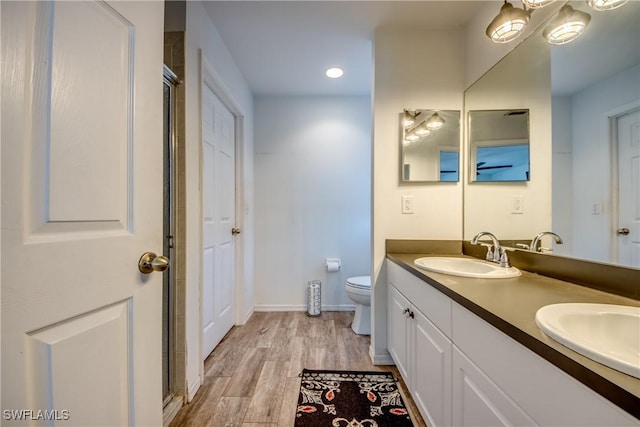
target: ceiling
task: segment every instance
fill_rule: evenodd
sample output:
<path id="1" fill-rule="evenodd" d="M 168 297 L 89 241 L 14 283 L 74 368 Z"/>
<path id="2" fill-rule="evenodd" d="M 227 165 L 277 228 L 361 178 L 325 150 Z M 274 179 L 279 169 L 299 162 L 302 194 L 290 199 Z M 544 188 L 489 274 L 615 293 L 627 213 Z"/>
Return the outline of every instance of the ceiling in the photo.
<path id="1" fill-rule="evenodd" d="M 432 0 L 420 1 L 239 1 L 203 1 L 204 6 L 224 42 L 255 95 L 367 95 L 371 92 L 372 72 L 372 45 L 374 30 L 379 27 L 432 30 L 461 29 L 482 8 L 486 6 L 487 1 L 436 1 Z M 343 77 L 335 80 L 327 78 L 324 73 L 330 66 L 341 66 L 345 72 Z"/>

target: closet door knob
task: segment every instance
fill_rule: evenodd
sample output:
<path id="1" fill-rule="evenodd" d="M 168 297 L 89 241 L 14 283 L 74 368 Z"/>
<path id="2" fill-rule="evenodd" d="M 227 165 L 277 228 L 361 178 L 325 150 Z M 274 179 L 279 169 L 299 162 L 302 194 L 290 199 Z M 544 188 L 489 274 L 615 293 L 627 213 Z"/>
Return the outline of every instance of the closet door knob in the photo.
<path id="1" fill-rule="evenodd" d="M 627 235 L 631 232 L 630 231 L 629 229 L 625 227 L 626 228 L 620 228 L 616 230 L 616 233 L 619 235 Z"/>

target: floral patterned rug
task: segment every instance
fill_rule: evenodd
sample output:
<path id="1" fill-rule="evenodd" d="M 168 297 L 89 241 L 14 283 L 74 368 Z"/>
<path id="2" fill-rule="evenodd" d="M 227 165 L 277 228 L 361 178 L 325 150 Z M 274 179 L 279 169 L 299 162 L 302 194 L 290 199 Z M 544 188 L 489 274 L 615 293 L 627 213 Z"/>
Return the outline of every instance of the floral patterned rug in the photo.
<path id="1" fill-rule="evenodd" d="M 400 394 L 396 381 L 391 372 L 341 371 L 310 370 L 303 370 L 295 423 L 295 427 L 406 427 L 414 426 L 412 422 Z"/>

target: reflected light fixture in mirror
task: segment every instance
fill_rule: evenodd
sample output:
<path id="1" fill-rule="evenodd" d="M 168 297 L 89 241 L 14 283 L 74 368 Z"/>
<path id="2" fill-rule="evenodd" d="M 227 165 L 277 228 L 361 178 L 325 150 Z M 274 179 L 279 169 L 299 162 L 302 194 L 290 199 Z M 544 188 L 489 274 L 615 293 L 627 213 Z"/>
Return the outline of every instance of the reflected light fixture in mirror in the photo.
<path id="1" fill-rule="evenodd" d="M 494 43 L 506 43 L 511 41 L 518 37 L 523 31 L 529 21 L 530 13 L 523 9 L 513 7 L 513 5 L 505 0 L 505 2 L 497 16 L 492 21 L 486 29 L 486 34 Z"/>
<path id="2" fill-rule="evenodd" d="M 587 2 L 590 7 L 597 11 L 603 11 L 615 9 L 623 5 L 629 1 L 627 0 L 588 0 Z"/>
<path id="3" fill-rule="evenodd" d="M 534 9 L 538 9 L 546 6 L 552 3 L 555 0 L 523 0 L 523 4 L 529 8 Z"/>
<path id="4" fill-rule="evenodd" d="M 430 116 L 426 121 L 426 129 L 429 131 L 437 130 L 441 128 L 444 124 L 444 119 L 436 112 Z"/>
<path id="5" fill-rule="evenodd" d="M 406 130 L 407 129 L 411 127 L 415 124 L 416 118 L 422 113 L 419 111 L 414 111 L 404 110 L 404 115 L 403 124 Z"/>
<path id="6" fill-rule="evenodd" d="M 557 17 L 552 20 L 543 31 L 543 36 L 551 45 L 562 45 L 570 42 L 581 36 L 592 18 L 588 13 L 573 9 L 570 5 L 565 5 L 560 10 Z"/>
<path id="7" fill-rule="evenodd" d="M 415 133 L 419 136 L 425 136 L 429 135 L 431 131 L 428 129 L 428 125 L 423 121 L 415 128 Z"/>

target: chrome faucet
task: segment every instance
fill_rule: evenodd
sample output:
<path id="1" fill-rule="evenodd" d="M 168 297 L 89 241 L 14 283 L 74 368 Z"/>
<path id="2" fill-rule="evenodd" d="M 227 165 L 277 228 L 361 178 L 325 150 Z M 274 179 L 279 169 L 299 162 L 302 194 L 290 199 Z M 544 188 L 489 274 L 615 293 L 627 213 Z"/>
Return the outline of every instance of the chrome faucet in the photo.
<path id="1" fill-rule="evenodd" d="M 545 232 L 541 232 L 536 235 L 531 242 L 529 249 L 534 252 L 542 252 L 542 247 L 538 248 L 538 244 L 541 243 L 541 239 L 546 235 L 551 235 L 554 239 L 557 244 L 563 244 L 563 241 L 561 237 L 557 234 L 553 232 L 547 231 Z"/>
<path id="2" fill-rule="evenodd" d="M 474 236 L 470 243 L 476 245 L 480 244 L 488 247 L 485 260 L 500 264 L 500 266 L 506 268 L 510 267 L 509 261 L 505 249 L 501 247 L 499 242 L 495 235 L 489 232 L 483 231 Z M 484 236 L 488 237 L 492 240 L 493 250 L 492 246 L 481 242 L 480 243 L 479 239 Z"/>

